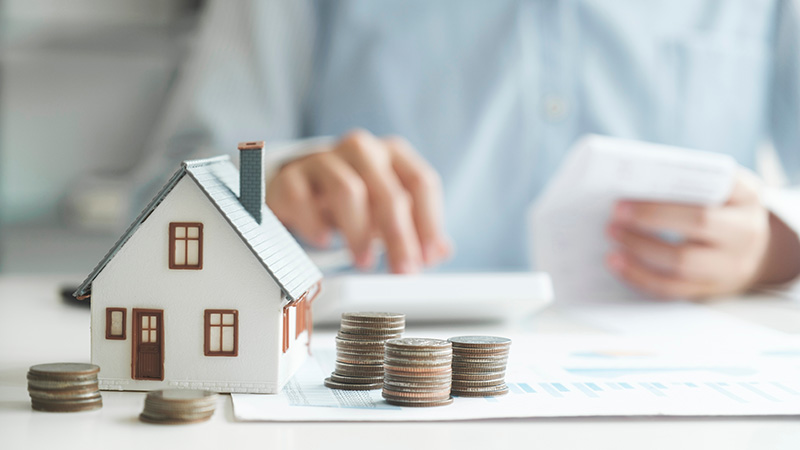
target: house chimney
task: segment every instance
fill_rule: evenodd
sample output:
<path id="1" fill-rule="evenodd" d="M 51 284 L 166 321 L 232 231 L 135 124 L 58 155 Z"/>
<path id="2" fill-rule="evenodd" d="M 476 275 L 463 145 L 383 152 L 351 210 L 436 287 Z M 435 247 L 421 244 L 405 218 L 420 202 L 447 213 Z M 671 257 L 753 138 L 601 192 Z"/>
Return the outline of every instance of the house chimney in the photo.
<path id="1" fill-rule="evenodd" d="M 239 201 L 255 220 L 259 225 L 262 221 L 262 207 L 265 202 L 265 189 L 263 175 L 263 149 L 265 145 L 265 141 L 252 141 L 248 142 L 243 142 L 238 145 L 240 152 L 240 194 Z"/>

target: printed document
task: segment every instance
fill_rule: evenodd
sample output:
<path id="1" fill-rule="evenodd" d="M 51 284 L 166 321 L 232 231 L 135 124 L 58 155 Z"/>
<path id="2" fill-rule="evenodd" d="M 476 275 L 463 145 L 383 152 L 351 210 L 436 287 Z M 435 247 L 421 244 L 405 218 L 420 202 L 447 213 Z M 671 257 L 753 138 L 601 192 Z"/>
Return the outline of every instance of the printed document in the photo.
<path id="1" fill-rule="evenodd" d="M 529 212 L 529 229 L 532 261 L 536 270 L 548 272 L 552 279 L 556 301 L 596 301 L 602 299 L 622 300 L 640 298 L 641 294 L 633 291 L 616 279 L 605 267 L 604 259 L 611 248 L 604 233 L 615 202 L 622 199 L 703 205 L 721 205 L 729 198 L 738 166 L 734 159 L 727 155 L 600 136 L 588 136 L 579 141 Z M 665 239 L 680 240 L 682 236 L 664 235 Z"/>
<path id="2" fill-rule="evenodd" d="M 595 336 L 591 338 L 559 335 L 513 336 L 506 378 L 511 393 L 500 397 L 456 398 L 450 406 L 415 408 L 392 406 L 382 399 L 380 390 L 366 391 L 331 390 L 322 383 L 334 368 L 335 353 L 332 334 L 314 336 L 322 345 L 314 349 L 314 355 L 278 395 L 232 394 L 235 419 L 243 421 L 432 421 L 510 418 L 610 416 L 723 416 L 800 415 L 800 339 L 783 335 L 772 339 L 765 336 L 756 340 L 746 336 L 716 340 L 676 339 L 669 337 L 643 337 Z"/>

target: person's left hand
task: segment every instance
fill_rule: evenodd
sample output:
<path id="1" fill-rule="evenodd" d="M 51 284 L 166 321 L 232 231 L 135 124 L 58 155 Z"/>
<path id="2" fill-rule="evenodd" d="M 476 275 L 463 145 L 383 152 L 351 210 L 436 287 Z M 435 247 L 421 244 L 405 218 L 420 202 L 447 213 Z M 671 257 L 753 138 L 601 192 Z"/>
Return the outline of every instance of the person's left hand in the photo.
<path id="1" fill-rule="evenodd" d="M 617 248 L 607 256 L 606 263 L 612 271 L 636 289 L 664 298 L 700 298 L 743 291 L 762 281 L 764 268 L 770 246 L 771 214 L 761 205 L 758 180 L 749 172 L 739 171 L 729 200 L 723 205 L 713 207 L 638 201 L 620 201 L 615 206 L 607 233 Z M 668 242 L 656 237 L 661 232 L 676 233 L 685 238 L 679 243 Z"/>

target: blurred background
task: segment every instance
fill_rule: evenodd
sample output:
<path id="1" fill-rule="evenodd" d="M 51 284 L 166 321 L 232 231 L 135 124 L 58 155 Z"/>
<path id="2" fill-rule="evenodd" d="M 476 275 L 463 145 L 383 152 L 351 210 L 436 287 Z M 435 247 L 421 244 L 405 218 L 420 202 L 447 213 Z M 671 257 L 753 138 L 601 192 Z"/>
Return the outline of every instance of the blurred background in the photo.
<path id="1" fill-rule="evenodd" d="M 203 7 L 203 0 L 0 0 L 0 269 L 3 273 L 42 272 L 83 274 L 95 264 L 119 236 L 129 217 L 124 192 L 113 182 L 131 171 L 144 156 L 147 140 L 165 102 L 165 96 L 187 54 Z M 75 190 L 85 191 L 96 185 L 91 197 Z"/>
<path id="2" fill-rule="evenodd" d="M 147 142 L 162 115 L 168 93 L 188 55 L 206 5 L 203 0 L 0 0 L 0 273 L 57 273 L 84 276 L 112 245 L 127 226 L 136 205 L 130 205 L 131 173 L 147 156 Z M 759 171 L 769 182 L 782 184 L 781 169 L 772 151 L 765 146 L 759 157 Z"/>

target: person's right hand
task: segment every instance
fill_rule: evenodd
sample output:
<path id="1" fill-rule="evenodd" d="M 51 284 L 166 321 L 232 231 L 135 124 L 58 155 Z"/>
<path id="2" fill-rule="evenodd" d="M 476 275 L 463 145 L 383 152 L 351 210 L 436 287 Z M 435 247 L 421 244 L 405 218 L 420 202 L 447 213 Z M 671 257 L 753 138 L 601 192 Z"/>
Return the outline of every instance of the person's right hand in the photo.
<path id="1" fill-rule="evenodd" d="M 393 273 L 411 273 L 419 271 L 421 267 L 437 264 L 450 256 L 452 248 L 443 228 L 443 205 L 441 184 L 438 174 L 404 139 L 396 137 L 378 138 L 366 131 L 356 130 L 345 135 L 331 149 L 295 160 L 283 166 L 267 187 L 266 203 L 282 222 L 306 241 L 321 247 L 329 245 L 333 229 L 338 229 L 345 238 L 357 267 L 364 269 L 371 267 L 374 263 L 370 248 L 373 237 L 382 239 L 386 249 L 389 268 Z"/>

